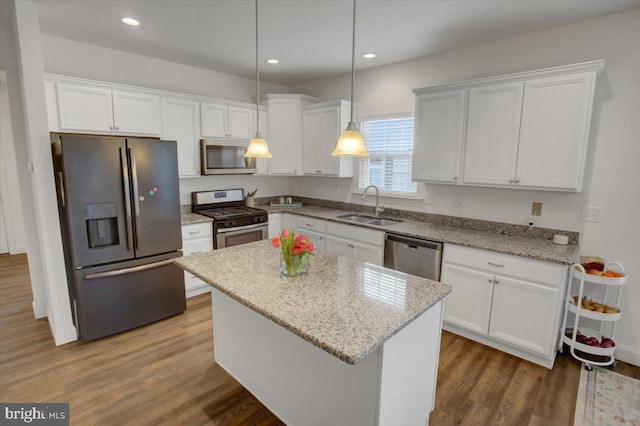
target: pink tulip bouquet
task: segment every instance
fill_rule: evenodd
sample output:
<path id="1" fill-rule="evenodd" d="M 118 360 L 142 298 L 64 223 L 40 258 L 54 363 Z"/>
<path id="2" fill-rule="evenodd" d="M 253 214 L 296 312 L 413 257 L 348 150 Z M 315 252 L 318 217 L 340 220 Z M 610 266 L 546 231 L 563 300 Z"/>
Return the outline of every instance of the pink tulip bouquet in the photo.
<path id="1" fill-rule="evenodd" d="M 283 229 L 281 235 L 272 238 L 271 243 L 274 247 L 281 249 L 281 270 L 284 275 L 293 276 L 297 276 L 308 271 L 308 259 L 310 255 L 314 255 L 315 247 L 308 237 L 302 234 L 297 234 L 292 230 Z"/>

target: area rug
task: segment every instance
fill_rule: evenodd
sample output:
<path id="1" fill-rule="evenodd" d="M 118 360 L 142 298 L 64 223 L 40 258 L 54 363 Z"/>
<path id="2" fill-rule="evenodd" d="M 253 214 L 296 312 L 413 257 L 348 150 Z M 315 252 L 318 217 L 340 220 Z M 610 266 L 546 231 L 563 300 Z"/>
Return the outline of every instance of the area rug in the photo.
<path id="1" fill-rule="evenodd" d="M 589 372 L 582 366 L 574 420 L 574 426 L 606 426 L 611 425 L 640 426 L 640 381 L 602 368 L 595 367 Z"/>

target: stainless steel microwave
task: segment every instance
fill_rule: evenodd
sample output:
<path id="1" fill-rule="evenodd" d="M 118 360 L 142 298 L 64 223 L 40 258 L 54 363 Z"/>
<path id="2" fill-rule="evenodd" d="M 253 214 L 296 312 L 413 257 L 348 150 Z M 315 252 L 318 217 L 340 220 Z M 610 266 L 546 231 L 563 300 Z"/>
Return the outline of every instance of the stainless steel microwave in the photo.
<path id="1" fill-rule="evenodd" d="M 221 139 L 210 140 L 208 139 L 200 139 L 201 157 L 201 175 L 231 174 L 252 174 L 256 172 L 256 165 L 255 158 L 245 158 L 244 155 L 247 149 L 248 141 L 239 140 Z"/>

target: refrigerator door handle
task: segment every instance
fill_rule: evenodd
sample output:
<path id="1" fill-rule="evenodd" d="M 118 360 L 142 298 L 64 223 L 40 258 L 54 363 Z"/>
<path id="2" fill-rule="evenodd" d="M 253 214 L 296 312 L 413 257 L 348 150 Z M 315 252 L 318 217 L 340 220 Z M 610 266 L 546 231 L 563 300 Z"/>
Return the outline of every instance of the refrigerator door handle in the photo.
<path id="1" fill-rule="evenodd" d="M 59 202 L 59 204 L 63 207 L 67 206 L 66 205 L 66 195 L 64 187 L 64 183 L 63 174 L 60 170 L 56 174 L 56 182 L 58 186 Z"/>
<path id="2" fill-rule="evenodd" d="M 137 250 L 141 248 L 140 246 L 139 237 L 141 233 L 140 224 L 140 215 L 139 192 L 137 170 L 135 152 L 133 148 L 128 148 L 131 165 L 133 192 L 134 217 L 135 229 L 135 247 Z"/>
<path id="3" fill-rule="evenodd" d="M 120 152 L 124 194 L 125 205 L 125 209 L 127 240 L 127 248 L 129 251 L 133 250 L 133 231 L 132 227 L 131 204 L 130 184 L 129 179 L 129 174 L 127 168 L 127 161 L 126 154 L 123 148 L 119 148 Z"/>
<path id="4" fill-rule="evenodd" d="M 84 279 L 90 280 L 108 277 L 126 274 L 142 271 L 168 265 L 173 263 L 173 259 L 165 260 L 153 263 L 128 268 L 109 271 L 90 274 L 85 275 Z"/>

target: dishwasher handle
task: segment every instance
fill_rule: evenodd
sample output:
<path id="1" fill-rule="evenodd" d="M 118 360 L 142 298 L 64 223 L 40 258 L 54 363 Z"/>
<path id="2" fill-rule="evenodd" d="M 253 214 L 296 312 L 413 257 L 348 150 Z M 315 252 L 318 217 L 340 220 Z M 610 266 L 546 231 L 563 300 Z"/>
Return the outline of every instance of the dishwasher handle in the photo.
<path id="1" fill-rule="evenodd" d="M 442 250 L 443 243 L 437 242 L 401 236 L 393 234 L 386 234 L 386 240 L 407 244 L 410 248 L 417 247 L 421 247 L 439 251 L 443 251 Z"/>

